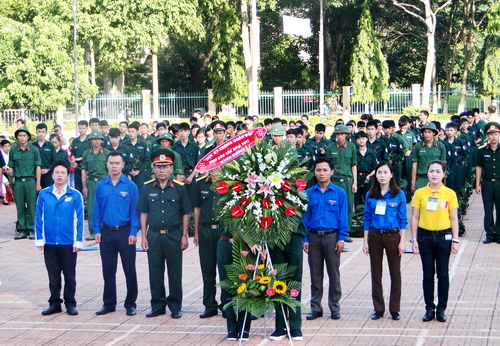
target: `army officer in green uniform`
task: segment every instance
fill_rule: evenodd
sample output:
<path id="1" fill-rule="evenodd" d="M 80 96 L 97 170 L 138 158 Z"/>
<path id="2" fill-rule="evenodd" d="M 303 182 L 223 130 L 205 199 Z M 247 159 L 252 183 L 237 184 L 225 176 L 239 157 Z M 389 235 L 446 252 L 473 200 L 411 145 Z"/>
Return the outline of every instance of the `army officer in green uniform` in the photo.
<path id="1" fill-rule="evenodd" d="M 34 239 L 35 214 L 36 200 L 36 192 L 41 191 L 41 160 L 39 150 L 33 145 L 29 143 L 31 135 L 28 129 L 24 127 L 20 127 L 15 132 L 15 137 L 19 143 L 9 151 L 9 160 L 10 174 L 14 177 L 13 192 L 17 209 L 18 223 L 17 227 L 19 234 L 13 239 L 21 239 L 26 238 L 29 234 L 30 239 Z"/>
<path id="2" fill-rule="evenodd" d="M 484 132 L 487 132 L 488 144 L 479 148 L 476 154 L 476 185 L 475 192 L 482 195 L 484 214 L 484 228 L 486 237 L 483 243 L 487 244 L 494 242 L 500 243 L 500 151 L 498 146 L 500 138 L 500 124 L 496 122 L 491 122 L 485 125 Z M 496 220 L 493 216 L 494 208 L 496 211 Z"/>
<path id="3" fill-rule="evenodd" d="M 151 299 L 151 310 L 145 317 L 154 317 L 165 314 L 167 304 L 170 310 L 172 318 L 180 318 L 182 305 L 182 253 L 188 246 L 189 213 L 192 212 L 192 205 L 185 185 L 170 177 L 175 157 L 172 151 L 165 149 L 159 149 L 151 154 L 152 165 L 156 179 L 146 182 L 140 194 L 137 210 L 141 212 L 142 248 L 148 251 L 148 257 Z M 169 289 L 169 295 L 167 298 L 164 284 L 165 262 L 167 266 Z"/>
<path id="4" fill-rule="evenodd" d="M 97 183 L 108 176 L 106 165 L 107 157 L 109 151 L 101 146 L 104 137 L 100 131 L 94 130 L 89 134 L 87 138 L 91 143 L 91 148 L 86 150 L 83 154 L 82 165 L 82 176 L 81 174 L 83 189 L 83 195 L 88 197 L 87 205 L 88 209 L 88 214 L 89 236 L 85 240 L 94 240 L 94 229 L 92 225 L 92 221 L 95 192 Z"/>

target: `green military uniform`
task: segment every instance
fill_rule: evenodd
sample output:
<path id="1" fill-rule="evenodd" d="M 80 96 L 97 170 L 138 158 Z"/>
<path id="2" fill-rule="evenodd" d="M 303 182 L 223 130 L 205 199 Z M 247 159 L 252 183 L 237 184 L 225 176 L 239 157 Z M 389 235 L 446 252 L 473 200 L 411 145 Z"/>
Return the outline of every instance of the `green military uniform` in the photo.
<path id="1" fill-rule="evenodd" d="M 321 149 L 326 149 L 333 142 L 324 138 L 320 139 L 322 140 L 316 141 L 315 137 L 311 137 L 313 138 L 308 139 L 304 145 L 304 146 L 308 146 L 310 148 L 309 150 L 313 152 L 313 159 L 315 159 L 318 157 L 324 156 L 325 155 L 321 153 Z"/>
<path id="2" fill-rule="evenodd" d="M 394 179 L 397 185 L 401 185 L 401 179 L 402 163 L 404 156 L 403 145 L 400 140 L 395 136 L 388 137 L 384 135 L 380 137 L 386 142 L 387 150 L 387 161 L 391 160 L 392 165 L 394 170 Z"/>
<path id="3" fill-rule="evenodd" d="M 143 139 L 141 135 L 137 137 L 137 141 L 134 145 L 130 140 L 127 142 L 123 141 L 124 145 L 128 147 L 130 151 L 132 156 L 131 171 L 137 171 L 140 173 L 135 176 L 131 176 L 132 179 L 137 186 L 140 192 L 143 187 L 147 177 L 150 171 L 150 152 L 146 143 Z"/>
<path id="4" fill-rule="evenodd" d="M 446 164 L 446 151 L 445 146 L 440 142 L 434 139 L 431 145 L 427 145 L 425 140 L 415 145 L 411 157 L 411 161 L 418 163 L 417 167 L 415 188 L 418 189 L 427 185 L 429 181 L 428 180 L 427 172 L 429 163 L 435 160 L 440 160 Z M 421 130 L 429 129 L 433 130 L 436 135 L 437 131 L 434 124 L 430 122 L 430 126 L 422 127 Z"/>
<path id="5" fill-rule="evenodd" d="M 299 162 L 300 162 L 304 161 L 303 166 L 304 166 L 308 169 L 311 169 L 313 161 L 314 153 L 309 147 L 304 144 L 303 144 L 301 148 L 299 145 L 296 145 L 297 155 Z"/>
<path id="6" fill-rule="evenodd" d="M 86 171 L 86 186 L 88 190 L 87 196 L 88 220 L 88 225 L 90 237 L 87 239 L 92 240 L 94 239 L 94 229 L 92 225 L 93 207 L 94 206 L 95 192 L 98 182 L 107 177 L 108 174 L 106 165 L 107 157 L 110 151 L 102 147 L 100 147 L 95 153 L 92 147 L 83 153 L 82 169 Z M 93 131 L 88 137 L 89 140 L 94 139 L 104 139 L 103 135 L 98 131 Z"/>
<path id="7" fill-rule="evenodd" d="M 117 151 L 121 153 L 122 155 L 123 160 L 125 164 L 123 170 L 122 168 L 122 173 L 127 176 L 129 175 L 132 168 L 134 164 L 134 160 L 132 152 L 129 147 L 124 145 L 121 143 L 119 143 L 116 149 L 110 144 L 106 147 L 107 150 L 111 152 L 112 151 Z"/>
<path id="8" fill-rule="evenodd" d="M 28 236 L 28 232 L 33 232 L 35 225 L 36 188 L 36 167 L 41 165 L 41 159 L 39 150 L 34 145 L 27 143 L 25 150 L 18 145 L 13 147 L 9 153 L 9 165 L 14 171 L 14 176 L 13 193 L 17 210 L 18 223 L 17 228 L 20 234 L 16 238 L 20 239 Z M 28 133 L 29 139 L 31 136 L 26 128 L 22 127 L 15 131 L 16 139 L 18 133 L 22 131 Z"/>
<path id="9" fill-rule="evenodd" d="M 183 175 L 183 169 L 181 156 L 175 151 L 171 150 L 175 157 L 173 164 L 173 169 L 172 173 L 175 177 L 179 174 Z M 156 140 L 155 146 L 157 149 L 161 148 L 161 147 L 160 143 L 162 139 L 166 139 L 170 141 L 171 145 L 174 143 L 173 135 L 170 133 L 163 133 L 163 134 L 159 136 Z M 155 150 L 150 151 L 154 153 Z"/>
<path id="10" fill-rule="evenodd" d="M 41 146 L 38 141 L 33 142 L 35 143 L 31 143 L 36 147 L 37 147 L 40 153 L 41 163 L 41 169 L 51 169 L 53 164 L 57 161 L 57 156 L 54 145 L 50 141 L 45 141 Z M 50 171 L 45 174 L 41 174 L 41 181 L 40 183 L 42 188 L 46 188 L 54 183 Z"/>
<path id="11" fill-rule="evenodd" d="M 203 283 L 203 303 L 206 312 L 217 314 L 216 285 L 217 251 L 218 242 L 221 236 L 222 226 L 220 222 L 216 221 L 214 210 L 217 203 L 216 199 L 217 197 L 214 191 L 210 187 L 213 181 L 208 177 L 203 176 L 196 183 L 193 201 L 195 209 L 200 207 L 198 239 L 198 244 L 200 261 Z"/>
<path id="12" fill-rule="evenodd" d="M 495 242 L 500 243 L 500 151 L 498 146 L 494 151 L 489 144 L 479 148 L 476 154 L 477 167 L 481 167 L 481 175 L 475 178 L 480 181 L 480 185 L 484 211 L 484 228 L 486 235 L 485 243 Z M 494 122 L 490 122 L 484 128 L 486 133 L 500 132 L 500 124 Z M 493 213 L 494 209 L 496 212 L 496 217 L 494 218 Z"/>
<path id="13" fill-rule="evenodd" d="M 368 149 L 372 150 L 375 154 L 378 162 L 383 162 L 388 160 L 387 146 L 386 145 L 383 139 L 379 138 L 377 138 L 372 142 L 370 142 L 370 139 L 368 139 L 366 145 Z"/>
<path id="14" fill-rule="evenodd" d="M 358 189 L 355 195 L 355 200 L 354 204 L 356 208 L 359 205 L 364 205 L 365 198 L 366 194 L 370 189 L 372 185 L 372 180 L 366 177 L 376 168 L 377 164 L 377 159 L 375 154 L 371 149 L 367 149 L 363 156 L 360 151 L 357 147 L 357 172 L 358 176 L 357 183 Z"/>
<path id="15" fill-rule="evenodd" d="M 182 305 L 182 255 L 181 244 L 183 216 L 192 211 L 191 202 L 185 185 L 170 178 L 163 189 L 157 179 L 146 182 L 140 194 L 139 201 L 136 208 L 142 213 L 147 214 L 148 232 L 147 230 L 149 275 L 151 295 L 151 309 L 164 313 L 167 304 L 172 313 L 180 312 Z M 164 282 L 165 262 L 166 260 L 169 289 L 169 297 L 166 296 Z"/>
<path id="16" fill-rule="evenodd" d="M 412 168 L 411 155 L 406 157 L 406 153 L 409 149 L 411 151 L 416 143 L 417 143 L 415 133 L 408 129 L 404 133 L 400 130 L 395 132 L 404 140 L 402 142 L 405 155 L 403 162 L 403 169 L 402 176 L 407 180 L 406 195 L 411 197 L 411 180 Z"/>
<path id="17" fill-rule="evenodd" d="M 56 161 L 61 161 L 59 160 L 65 161 L 69 163 L 70 163 L 69 157 L 67 151 L 61 148 L 57 151 L 56 152 Z"/>
<path id="18" fill-rule="evenodd" d="M 354 195 L 352 191 L 353 180 L 352 167 L 357 166 L 357 159 L 356 148 L 354 144 L 347 142 L 340 146 L 337 141 L 326 148 L 325 156 L 331 159 L 334 167 L 334 172 L 331 179 L 334 184 L 344 189 L 346 193 L 348 201 L 348 209 L 349 225 L 348 232 L 350 231 L 352 211 L 354 204 Z M 337 125 L 335 128 L 334 134 L 339 133 L 344 133 L 349 134 L 349 131 L 345 125 Z"/>
<path id="19" fill-rule="evenodd" d="M 181 156 L 183 169 L 185 176 L 189 176 L 195 167 L 199 160 L 198 153 L 198 147 L 196 143 L 192 141 L 187 142 L 186 146 L 183 145 L 180 139 L 172 145 L 171 149 L 176 152 Z M 208 146 L 208 141 L 207 144 Z M 210 143 L 211 144 L 214 142 Z"/>
<path id="20" fill-rule="evenodd" d="M 82 158 L 85 151 L 90 148 L 90 143 L 87 137 L 82 141 L 79 136 L 73 139 L 71 146 L 71 154 L 75 159 Z M 83 161 L 79 160 L 75 162 L 79 165 L 75 168 L 74 173 L 75 188 L 82 193 L 82 181 L 81 176 L 82 172 L 81 171 L 81 165 Z"/>

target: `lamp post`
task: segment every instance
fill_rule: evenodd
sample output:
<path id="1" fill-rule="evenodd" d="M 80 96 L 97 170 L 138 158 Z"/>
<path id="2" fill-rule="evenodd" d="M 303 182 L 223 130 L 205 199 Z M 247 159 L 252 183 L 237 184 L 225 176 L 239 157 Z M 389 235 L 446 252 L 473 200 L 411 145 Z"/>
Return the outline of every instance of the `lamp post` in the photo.
<path id="1" fill-rule="evenodd" d="M 76 4 L 76 0 L 73 0 L 73 5 L 72 9 L 73 15 L 73 31 L 74 65 L 74 90 L 75 96 L 74 100 L 75 112 L 75 125 L 77 124 L 79 119 L 78 95 L 78 63 L 77 40 L 77 29 Z M 78 135 L 78 128 L 76 125 L 75 128 L 75 134 Z"/>
<path id="2" fill-rule="evenodd" d="M 320 103 L 319 101 L 320 109 L 320 117 L 324 116 L 325 108 L 323 105 L 325 101 L 324 90 L 325 86 L 324 85 L 324 29 L 323 0 L 319 0 L 320 2 L 320 22 L 319 45 L 319 63 L 320 85 Z"/>

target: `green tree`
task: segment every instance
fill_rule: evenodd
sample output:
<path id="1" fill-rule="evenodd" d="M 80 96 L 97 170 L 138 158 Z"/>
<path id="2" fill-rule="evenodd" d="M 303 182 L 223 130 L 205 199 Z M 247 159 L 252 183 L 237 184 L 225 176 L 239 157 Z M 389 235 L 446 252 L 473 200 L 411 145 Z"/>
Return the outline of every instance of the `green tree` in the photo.
<path id="1" fill-rule="evenodd" d="M 388 88 L 389 74 L 387 63 L 381 49 L 381 45 L 375 36 L 370 10 L 366 1 L 362 5 L 362 11 L 361 16 L 358 22 L 359 32 L 352 56 L 350 69 L 354 94 L 351 101 L 365 103 L 378 102 L 389 98 Z"/>
<path id="2" fill-rule="evenodd" d="M 500 95 L 500 17 L 500 5 L 497 4 L 491 8 L 491 10 L 488 15 L 488 24 L 486 28 L 487 38 L 486 36 L 485 44 L 482 51 L 482 60 L 479 66 L 479 71 L 481 71 L 482 80 L 481 87 L 481 94 L 495 97 Z"/>

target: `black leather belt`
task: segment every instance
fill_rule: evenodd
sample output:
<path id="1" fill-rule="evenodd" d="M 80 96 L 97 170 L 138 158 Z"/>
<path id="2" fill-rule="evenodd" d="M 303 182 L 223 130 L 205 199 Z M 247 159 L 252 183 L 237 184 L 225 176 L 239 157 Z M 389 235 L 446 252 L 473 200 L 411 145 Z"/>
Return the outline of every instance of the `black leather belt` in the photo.
<path id="1" fill-rule="evenodd" d="M 19 177 L 15 178 L 15 180 L 24 182 L 26 181 L 30 181 L 35 180 L 35 177 Z"/>
<path id="2" fill-rule="evenodd" d="M 178 225 L 168 228 L 162 229 L 150 226 L 149 225 L 149 230 L 163 234 L 165 234 L 173 232 L 178 230 L 181 229 L 181 224 L 178 224 Z"/>
<path id="3" fill-rule="evenodd" d="M 217 223 L 218 224 L 214 224 L 202 222 L 200 223 L 202 227 L 213 229 L 219 229 L 223 227 L 221 225 Z"/>
<path id="4" fill-rule="evenodd" d="M 400 229 L 399 228 L 395 228 L 391 229 L 383 230 L 372 228 L 370 229 L 371 233 L 372 231 L 377 233 L 386 234 L 399 233 Z"/>
<path id="5" fill-rule="evenodd" d="M 126 222 L 119 226 L 116 226 L 112 227 L 105 224 L 102 225 L 102 228 L 113 231 L 118 231 L 123 229 L 126 228 L 130 227 L 130 222 Z"/>
<path id="6" fill-rule="evenodd" d="M 312 233 L 316 234 L 321 236 L 338 232 L 338 229 L 322 230 L 309 229 L 309 232 Z"/>
<path id="7" fill-rule="evenodd" d="M 334 178 L 332 179 L 333 181 L 342 183 L 343 182 L 347 182 L 352 180 L 352 178 L 348 177 L 350 178 L 346 178 L 338 179 Z"/>
<path id="8" fill-rule="evenodd" d="M 451 228 L 440 230 L 430 230 L 424 229 L 420 227 L 418 227 L 418 232 L 422 232 L 427 234 L 440 235 L 451 234 Z"/>

